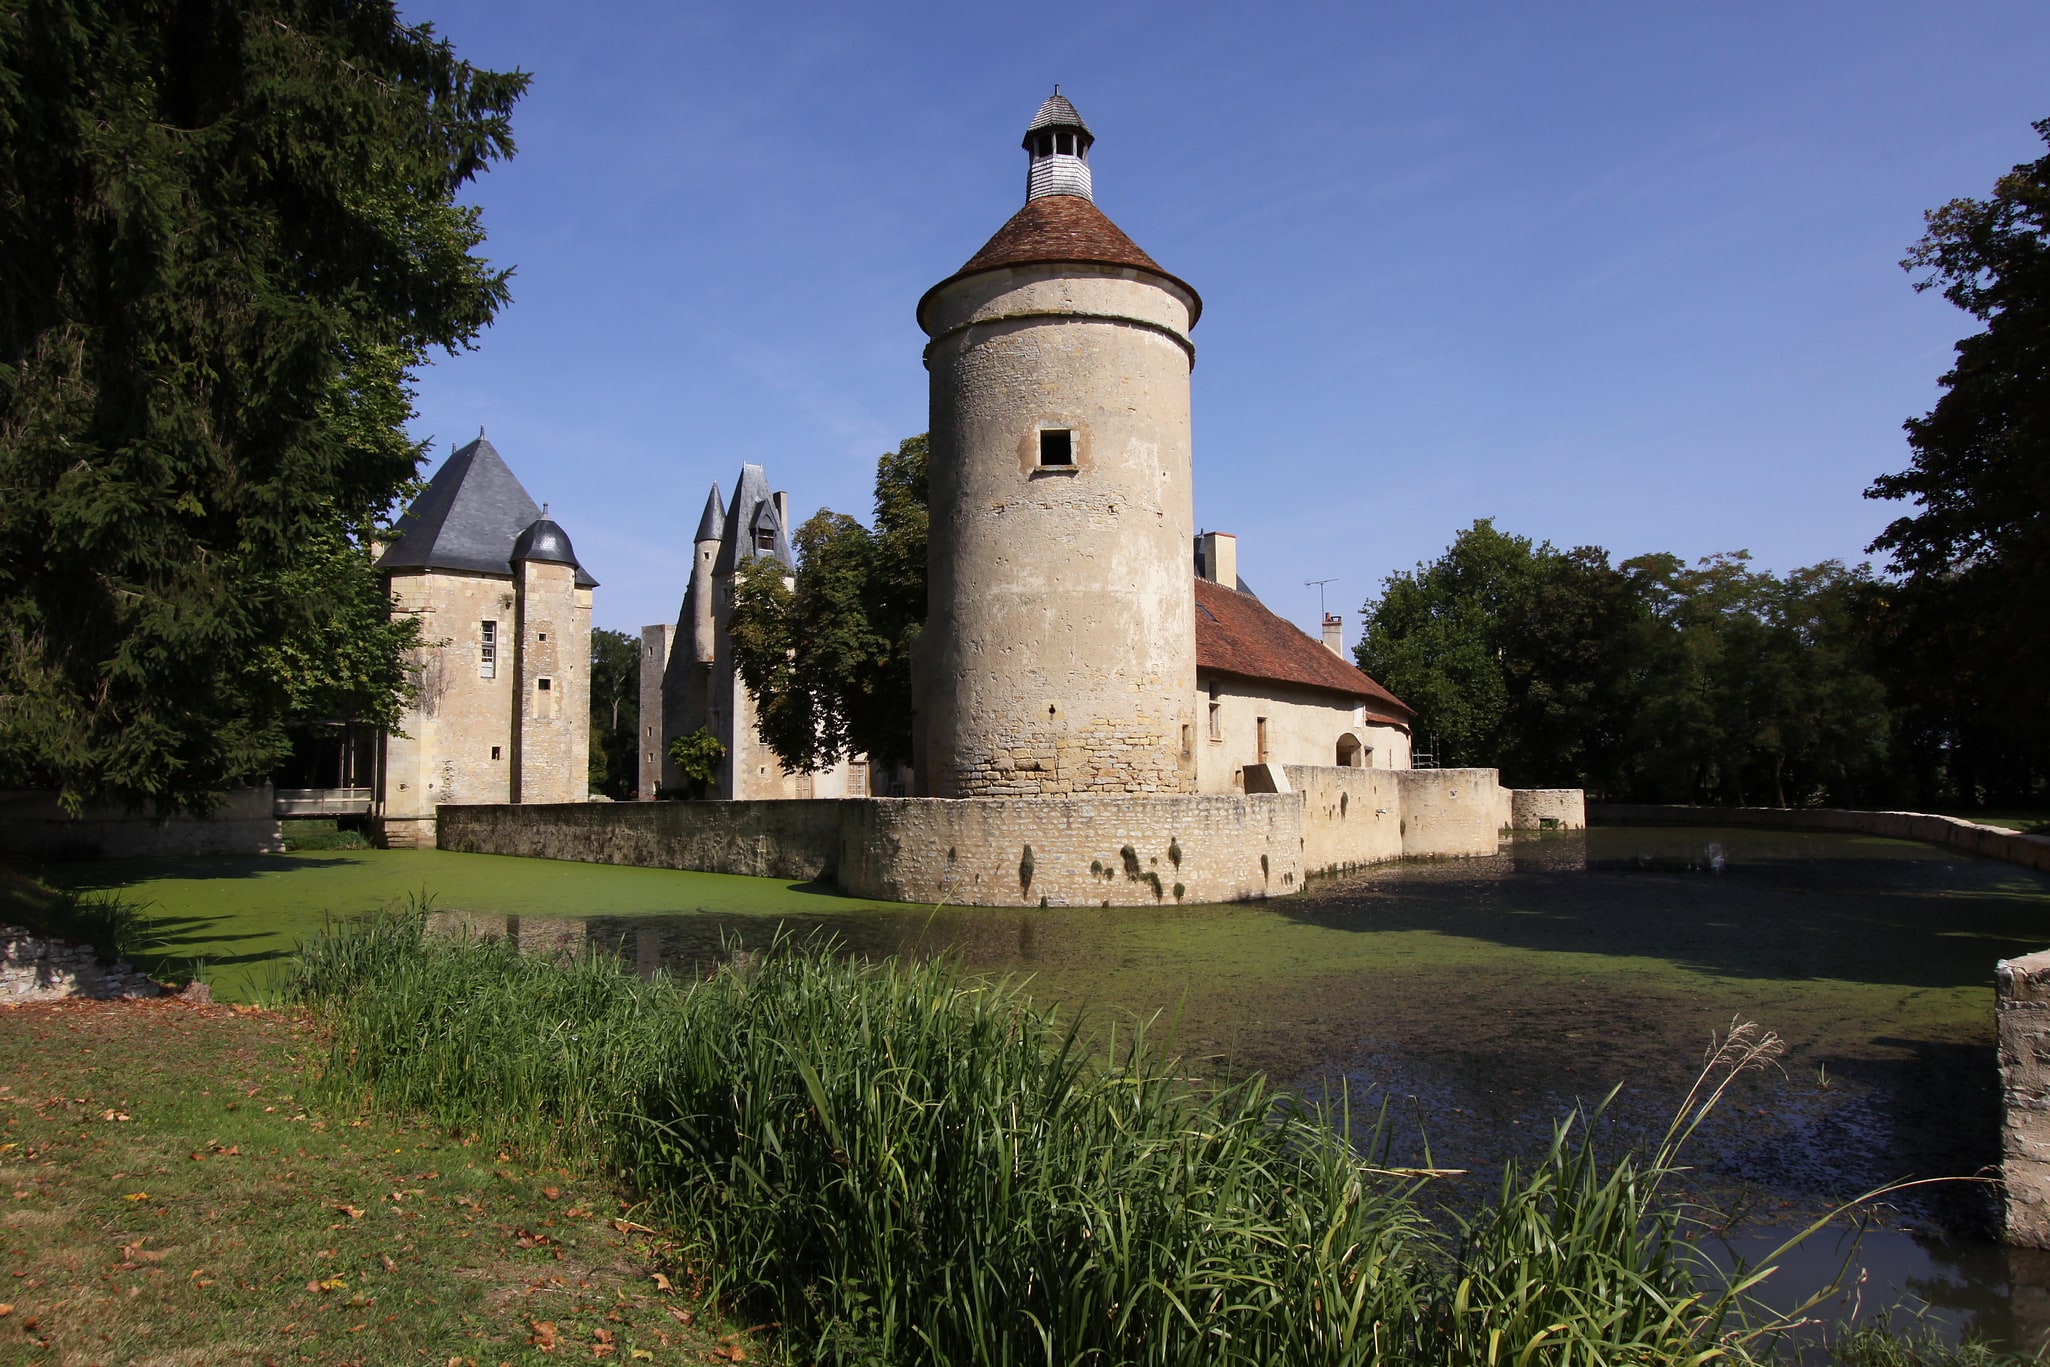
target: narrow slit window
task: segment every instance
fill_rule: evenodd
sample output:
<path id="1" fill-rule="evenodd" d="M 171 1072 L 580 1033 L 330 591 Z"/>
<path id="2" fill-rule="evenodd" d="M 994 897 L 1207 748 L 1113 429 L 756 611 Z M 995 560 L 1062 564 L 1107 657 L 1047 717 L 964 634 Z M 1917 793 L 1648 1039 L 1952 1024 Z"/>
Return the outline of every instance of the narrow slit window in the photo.
<path id="1" fill-rule="evenodd" d="M 490 756 L 493 761 L 499 761 L 502 757 L 502 747 L 498 746 L 492 746 L 490 752 Z"/>
<path id="2" fill-rule="evenodd" d="M 485 679 L 495 678 L 497 658 L 497 623 L 493 620 L 485 620 L 480 623 L 479 670 L 479 677 Z"/>
<path id="3" fill-rule="evenodd" d="M 1256 744 L 1257 762 L 1266 765 L 1269 761 L 1268 734 L 1268 719 L 1260 716 L 1256 721 Z"/>
<path id="4" fill-rule="evenodd" d="M 1074 465 L 1074 452 L 1073 433 L 1067 429 L 1045 429 L 1040 432 L 1039 463 L 1041 467 L 1070 468 Z"/>

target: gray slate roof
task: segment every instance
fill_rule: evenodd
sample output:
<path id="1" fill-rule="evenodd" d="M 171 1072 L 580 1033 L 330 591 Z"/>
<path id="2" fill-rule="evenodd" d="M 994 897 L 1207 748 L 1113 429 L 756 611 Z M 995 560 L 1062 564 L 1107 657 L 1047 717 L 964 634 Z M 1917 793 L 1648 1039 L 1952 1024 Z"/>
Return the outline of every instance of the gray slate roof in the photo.
<path id="1" fill-rule="evenodd" d="M 745 559 L 771 554 L 787 569 L 794 571 L 795 561 L 789 545 L 788 532 L 777 513 L 763 467 L 751 463 L 743 465 L 732 501 L 728 508 L 719 551 L 714 564 L 714 574 L 729 574 Z M 774 552 L 760 551 L 755 548 L 754 533 L 757 528 L 772 528 L 774 532 Z"/>
<path id="2" fill-rule="evenodd" d="M 696 543 L 721 540 L 726 518 L 726 510 L 719 486 L 715 481 L 711 488 L 703 514 L 694 539 Z"/>
<path id="3" fill-rule="evenodd" d="M 512 577 L 512 551 L 520 536 L 541 517 L 541 510 L 487 439 L 481 436 L 452 454 L 400 519 L 394 540 L 376 562 L 379 570 L 435 568 Z M 578 564 L 577 584 L 595 588 L 597 581 Z"/>
<path id="4" fill-rule="evenodd" d="M 1051 127 L 1070 127 L 1089 132 L 1088 127 L 1074 107 L 1059 91 L 1057 86 L 1055 92 L 1043 102 L 1027 129 L 1027 134 Z"/>

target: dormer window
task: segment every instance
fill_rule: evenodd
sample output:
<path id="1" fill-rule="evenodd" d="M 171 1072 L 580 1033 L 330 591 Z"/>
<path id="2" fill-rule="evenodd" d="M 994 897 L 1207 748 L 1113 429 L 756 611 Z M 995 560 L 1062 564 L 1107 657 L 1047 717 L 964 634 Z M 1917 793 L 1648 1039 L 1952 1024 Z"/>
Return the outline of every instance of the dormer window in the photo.
<path id="1" fill-rule="evenodd" d="M 773 552 L 776 547 L 776 536 L 773 528 L 764 526 L 757 529 L 755 536 L 755 547 L 758 551 Z"/>
<path id="2" fill-rule="evenodd" d="M 1040 433 L 1039 465 L 1043 468 L 1071 468 L 1075 465 L 1073 434 L 1069 429 L 1044 429 Z"/>

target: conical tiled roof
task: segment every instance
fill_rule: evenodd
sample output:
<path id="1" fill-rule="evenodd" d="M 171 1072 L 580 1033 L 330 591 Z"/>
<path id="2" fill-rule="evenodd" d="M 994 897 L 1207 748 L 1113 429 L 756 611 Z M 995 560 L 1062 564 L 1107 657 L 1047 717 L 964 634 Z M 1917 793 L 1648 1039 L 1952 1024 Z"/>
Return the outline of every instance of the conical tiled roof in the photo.
<path id="1" fill-rule="evenodd" d="M 1031 199 L 958 271 L 932 288 L 921 298 L 918 313 L 922 320 L 928 301 L 940 290 L 958 280 L 985 271 L 1026 264 L 1079 263 L 1132 267 L 1159 276 L 1185 291 L 1191 300 L 1191 326 L 1201 314 L 1201 296 L 1183 280 L 1165 271 L 1087 199 L 1064 193 Z"/>
<path id="2" fill-rule="evenodd" d="M 513 547 L 523 532 L 541 516 L 541 510 L 487 439 L 481 436 L 452 454 L 401 518 L 393 541 L 379 558 L 377 568 L 385 570 L 428 568 L 511 576 Z M 577 583 L 588 588 L 597 583 L 579 566 Z"/>

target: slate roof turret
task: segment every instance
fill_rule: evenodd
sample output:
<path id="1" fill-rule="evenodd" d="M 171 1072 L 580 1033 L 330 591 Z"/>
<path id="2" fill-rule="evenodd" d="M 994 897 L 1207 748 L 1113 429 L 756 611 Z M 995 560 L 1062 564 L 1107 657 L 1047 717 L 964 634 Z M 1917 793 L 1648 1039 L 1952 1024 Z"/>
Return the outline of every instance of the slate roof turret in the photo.
<path id="1" fill-rule="evenodd" d="M 696 543 L 721 540 L 726 519 L 726 509 L 719 485 L 715 481 L 712 486 L 694 539 Z"/>
<path id="2" fill-rule="evenodd" d="M 760 556 L 772 556 L 786 568 L 794 571 L 795 563 L 788 539 L 788 531 L 776 509 L 775 502 L 762 466 L 750 463 L 743 465 L 732 501 L 727 509 L 720 549 L 714 564 L 714 574 L 730 574 L 745 560 Z M 766 549 L 757 545 L 756 533 L 768 531 L 774 544 Z"/>
<path id="3" fill-rule="evenodd" d="M 383 570 L 440 569 L 511 577 L 514 545 L 543 513 L 481 431 L 479 437 L 451 454 L 399 520 L 393 540 L 376 563 Z M 578 565 L 577 584 L 595 588 L 597 581 Z"/>
<path id="4" fill-rule="evenodd" d="M 512 565 L 528 562 L 566 564 L 580 568 L 568 536 L 556 522 L 546 516 L 545 506 L 542 515 L 525 529 L 515 543 L 510 558 Z"/>

